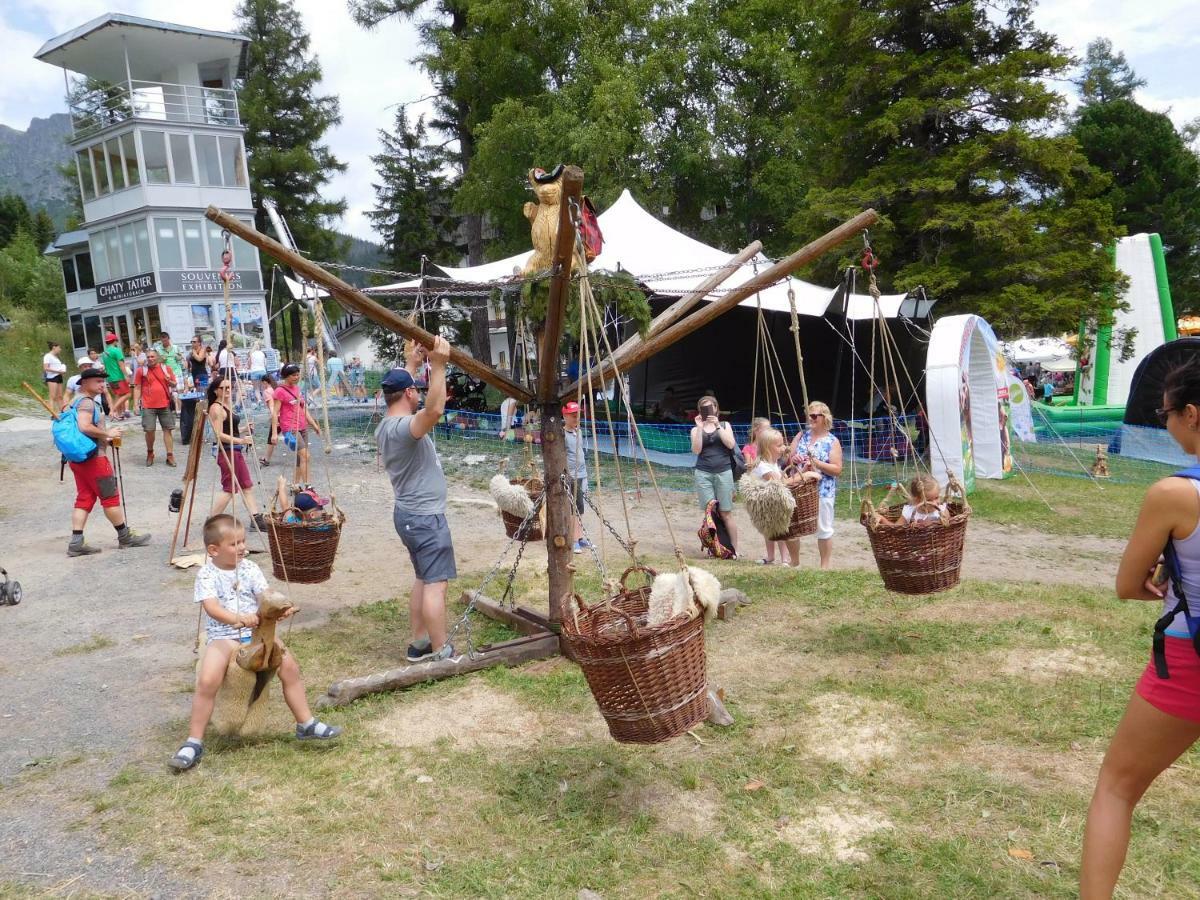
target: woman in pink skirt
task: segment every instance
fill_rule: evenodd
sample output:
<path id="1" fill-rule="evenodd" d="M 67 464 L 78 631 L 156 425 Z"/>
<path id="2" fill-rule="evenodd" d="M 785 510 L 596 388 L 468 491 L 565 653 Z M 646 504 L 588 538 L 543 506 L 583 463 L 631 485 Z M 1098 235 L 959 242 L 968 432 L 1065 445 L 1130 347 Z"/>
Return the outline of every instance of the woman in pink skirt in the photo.
<path id="1" fill-rule="evenodd" d="M 232 381 L 222 373 L 213 377 L 207 392 L 209 421 L 216 439 L 216 453 L 221 481 L 221 491 L 216 497 L 210 515 L 222 514 L 236 493 L 240 493 L 252 518 L 253 527 L 262 532 L 267 531 L 267 524 L 259 510 L 253 490 L 253 483 L 244 455 L 255 452 L 253 437 L 241 435 L 241 417 L 234 412 L 231 400 Z"/>

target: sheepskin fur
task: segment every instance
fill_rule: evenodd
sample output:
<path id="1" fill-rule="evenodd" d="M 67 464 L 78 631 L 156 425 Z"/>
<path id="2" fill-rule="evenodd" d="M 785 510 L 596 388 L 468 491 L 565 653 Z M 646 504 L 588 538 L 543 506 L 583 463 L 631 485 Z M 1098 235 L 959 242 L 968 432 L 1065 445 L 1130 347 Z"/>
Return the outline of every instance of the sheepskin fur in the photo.
<path id="1" fill-rule="evenodd" d="M 690 618 L 703 614 L 706 623 L 716 615 L 720 599 L 721 587 L 717 578 L 705 570 L 695 567 L 688 567 L 686 572 L 670 572 L 657 575 L 650 591 L 647 625 L 654 626 L 686 612 Z"/>
<path id="2" fill-rule="evenodd" d="M 490 493 L 500 510 L 523 520 L 533 509 L 534 503 L 525 487 L 521 485 L 513 485 L 504 474 L 498 473 L 490 479 L 489 488 Z"/>
<path id="3" fill-rule="evenodd" d="M 252 631 L 252 641 L 231 655 L 224 679 L 216 697 L 211 722 L 217 733 L 227 736 L 246 736 L 261 733 L 265 727 L 271 682 L 274 678 L 282 661 L 284 650 L 283 644 L 274 638 L 277 619 L 293 605 L 279 592 L 271 591 L 260 601 L 259 612 L 261 623 Z"/>
<path id="4" fill-rule="evenodd" d="M 773 539 L 788 532 L 795 507 L 795 499 L 788 487 L 780 480 L 767 481 L 747 473 L 739 481 L 738 490 L 753 524 L 757 531 L 768 539 Z"/>

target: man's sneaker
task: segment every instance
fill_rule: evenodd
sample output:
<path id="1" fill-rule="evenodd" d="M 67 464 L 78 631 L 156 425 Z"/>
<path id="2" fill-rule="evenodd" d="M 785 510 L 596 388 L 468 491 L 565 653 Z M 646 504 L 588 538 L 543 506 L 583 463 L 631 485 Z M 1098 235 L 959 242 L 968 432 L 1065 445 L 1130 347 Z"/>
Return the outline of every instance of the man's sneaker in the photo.
<path id="1" fill-rule="evenodd" d="M 583 553 L 585 549 L 583 545 L 582 540 L 575 542 L 572 547 L 573 554 L 579 554 Z"/>
<path id="2" fill-rule="evenodd" d="M 146 546 L 150 541 L 151 535 L 147 533 L 139 533 L 129 529 L 124 536 L 119 538 L 119 548 L 123 549 Z"/>
<path id="3" fill-rule="evenodd" d="M 431 653 L 422 660 L 425 662 L 443 661 L 450 659 L 455 655 L 453 645 L 448 642 L 439 650 Z"/>
<path id="4" fill-rule="evenodd" d="M 314 719 L 310 724 L 304 725 L 296 724 L 296 736 L 298 740 L 328 740 L 338 737 L 342 732 L 342 728 L 338 726 L 331 726 Z"/>
<path id="5" fill-rule="evenodd" d="M 407 661 L 413 663 L 425 660 L 432 652 L 432 646 L 428 638 L 408 645 L 406 653 L 406 657 Z"/>
<path id="6" fill-rule="evenodd" d="M 101 552 L 101 548 L 95 547 L 82 542 L 77 544 L 69 544 L 67 550 L 68 557 L 77 557 L 97 554 Z"/>

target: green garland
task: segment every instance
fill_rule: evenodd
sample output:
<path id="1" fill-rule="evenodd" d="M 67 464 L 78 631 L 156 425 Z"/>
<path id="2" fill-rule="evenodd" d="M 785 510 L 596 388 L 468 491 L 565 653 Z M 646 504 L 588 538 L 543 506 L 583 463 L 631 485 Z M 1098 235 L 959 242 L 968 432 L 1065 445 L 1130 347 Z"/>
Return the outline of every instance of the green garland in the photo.
<path id="1" fill-rule="evenodd" d="M 644 289 L 627 273 L 589 275 L 593 293 L 598 306 L 602 309 L 614 304 L 619 316 L 633 323 L 642 337 L 647 334 L 652 317 L 649 302 Z M 544 279 L 523 283 L 519 315 L 523 315 L 531 331 L 540 331 L 546 315 L 549 298 L 550 279 Z M 579 341 L 581 319 L 579 285 L 573 280 L 565 312 L 564 337 L 573 343 Z"/>

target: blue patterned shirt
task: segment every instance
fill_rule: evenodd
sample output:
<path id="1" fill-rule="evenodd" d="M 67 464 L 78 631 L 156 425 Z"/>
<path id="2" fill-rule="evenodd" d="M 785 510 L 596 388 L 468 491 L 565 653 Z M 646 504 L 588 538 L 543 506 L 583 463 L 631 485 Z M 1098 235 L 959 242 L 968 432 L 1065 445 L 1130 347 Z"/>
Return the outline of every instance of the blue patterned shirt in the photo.
<path id="1" fill-rule="evenodd" d="M 797 446 L 797 453 L 801 456 L 807 455 L 820 462 L 829 463 L 831 455 L 836 439 L 831 433 L 822 437 L 814 439 L 811 433 L 806 431 Z M 823 498 L 832 498 L 836 495 L 837 477 L 821 472 L 821 480 L 819 486 L 819 496 Z"/>

